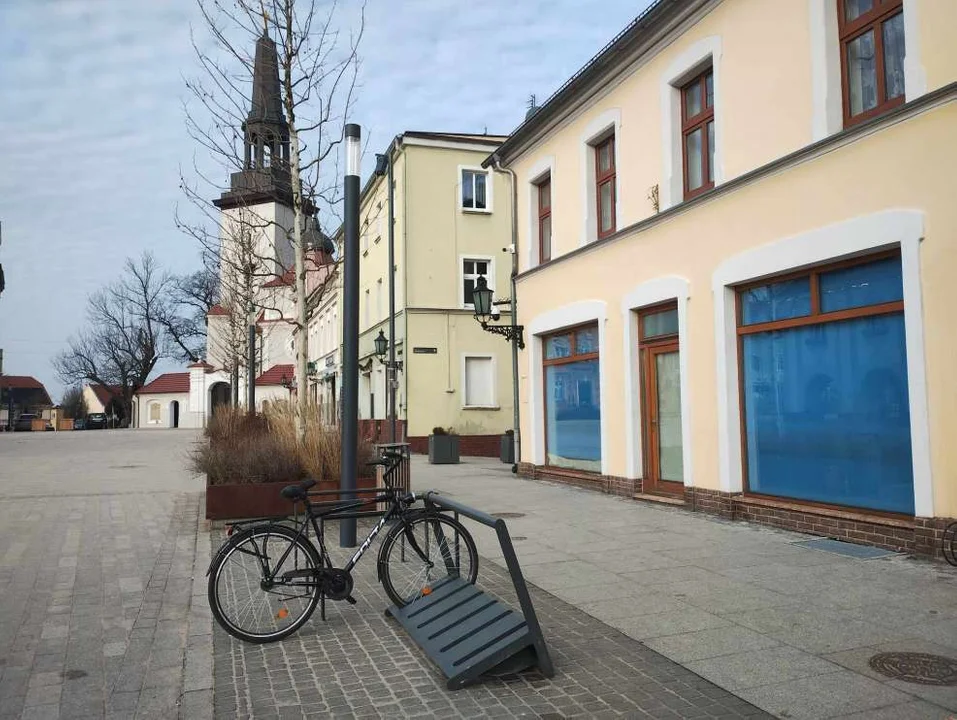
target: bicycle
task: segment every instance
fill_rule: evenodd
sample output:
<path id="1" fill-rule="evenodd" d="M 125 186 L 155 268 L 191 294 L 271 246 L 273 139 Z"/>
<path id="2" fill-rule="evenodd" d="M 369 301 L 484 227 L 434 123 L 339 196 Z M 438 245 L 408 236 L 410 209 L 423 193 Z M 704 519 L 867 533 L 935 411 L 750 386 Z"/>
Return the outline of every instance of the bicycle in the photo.
<path id="1" fill-rule="evenodd" d="M 375 497 L 312 503 L 307 492 L 317 483 L 314 479 L 282 488 L 281 495 L 293 503 L 302 502 L 305 510 L 302 521 L 294 520 L 292 526 L 273 521 L 249 526 L 232 535 L 218 550 L 207 571 L 209 604 L 215 619 L 226 632 L 248 643 L 276 642 L 296 632 L 311 616 L 321 600 L 346 601 L 354 605 L 352 570 L 387 523 L 396 520 L 378 549 L 377 576 L 391 602 L 398 607 L 409 605 L 451 579 L 461 577 L 474 585 L 478 569 L 478 556 L 473 538 L 459 521 L 434 509 L 412 507 L 421 498 L 388 484 L 402 460 L 402 453 L 386 453 L 381 460 L 371 464 L 385 466 L 386 488 L 377 488 Z M 387 510 L 343 568 L 334 568 L 325 546 L 322 520 L 348 517 L 364 506 L 388 502 Z M 309 538 L 310 524 L 314 530 L 319 549 Z M 318 491 L 333 494 L 339 491 Z"/>

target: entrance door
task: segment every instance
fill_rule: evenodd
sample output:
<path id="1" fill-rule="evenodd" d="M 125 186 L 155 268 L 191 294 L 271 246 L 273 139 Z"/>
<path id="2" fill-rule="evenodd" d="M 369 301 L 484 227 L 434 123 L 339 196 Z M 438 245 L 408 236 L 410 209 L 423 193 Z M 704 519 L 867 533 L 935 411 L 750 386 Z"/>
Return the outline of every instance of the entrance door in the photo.
<path id="1" fill-rule="evenodd" d="M 179 428 L 179 401 L 172 401 L 170 407 L 170 428 Z"/>
<path id="2" fill-rule="evenodd" d="M 644 476 L 643 488 L 645 492 L 682 495 L 684 490 L 680 390 L 680 353 L 677 332 L 677 308 L 654 308 L 640 315 L 640 353 L 642 361 L 643 396 Z"/>

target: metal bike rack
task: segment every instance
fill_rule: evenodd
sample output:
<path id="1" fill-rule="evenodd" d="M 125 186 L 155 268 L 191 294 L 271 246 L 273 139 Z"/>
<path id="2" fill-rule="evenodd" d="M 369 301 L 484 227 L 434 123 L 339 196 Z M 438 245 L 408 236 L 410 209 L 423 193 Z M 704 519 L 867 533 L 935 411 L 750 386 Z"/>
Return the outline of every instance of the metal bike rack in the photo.
<path id="1" fill-rule="evenodd" d="M 536 666 L 547 677 L 553 677 L 554 669 L 504 520 L 489 515 L 442 496 L 433 490 L 424 496 L 426 508 L 452 512 L 467 517 L 496 531 L 521 610 L 520 614 L 461 578 L 449 578 L 433 585 L 429 594 L 402 608 L 391 606 L 385 612 L 399 621 L 413 639 L 440 668 L 448 679 L 447 686 L 450 690 L 459 689 L 479 680 L 481 676 L 516 672 Z"/>

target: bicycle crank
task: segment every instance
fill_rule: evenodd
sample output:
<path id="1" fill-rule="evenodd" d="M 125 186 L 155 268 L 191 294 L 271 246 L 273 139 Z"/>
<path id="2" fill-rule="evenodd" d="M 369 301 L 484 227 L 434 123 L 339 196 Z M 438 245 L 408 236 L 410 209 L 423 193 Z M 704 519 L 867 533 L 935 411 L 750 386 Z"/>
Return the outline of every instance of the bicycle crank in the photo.
<path id="1" fill-rule="evenodd" d="M 355 601 L 351 596 L 354 582 L 351 574 L 342 569 L 336 568 L 323 568 L 319 574 L 319 586 L 321 591 L 328 599 L 336 601 L 343 600 L 347 600 L 354 605 Z"/>

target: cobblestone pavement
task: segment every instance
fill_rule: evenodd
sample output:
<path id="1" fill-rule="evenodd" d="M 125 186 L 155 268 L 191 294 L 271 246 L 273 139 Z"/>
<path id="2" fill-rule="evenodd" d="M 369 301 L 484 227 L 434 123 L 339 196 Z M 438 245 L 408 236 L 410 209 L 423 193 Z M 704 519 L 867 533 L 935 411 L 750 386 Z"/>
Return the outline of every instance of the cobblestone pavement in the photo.
<path id="1" fill-rule="evenodd" d="M 298 633 L 278 643 L 266 645 L 245 644 L 214 627 L 214 701 L 216 718 L 392 718 L 499 718 L 528 717 L 548 719 L 625 717 L 642 718 L 720 718 L 769 717 L 765 713 L 557 598 L 533 586 L 530 590 L 557 672 L 551 680 L 535 672 L 517 674 L 454 692 L 445 689 L 445 679 L 396 622 L 383 615 L 388 600 L 376 579 L 375 562 L 378 540 L 355 569 L 357 606 L 329 602 L 325 624 L 317 613 Z M 507 573 L 491 562 L 480 562 L 479 585 L 517 607 Z M 334 563 L 341 565 L 347 553 L 331 546 Z M 338 529 L 331 525 L 327 536 L 335 541 Z M 211 536 L 217 546 L 224 536 L 218 531 Z"/>
<path id="2" fill-rule="evenodd" d="M 0 437 L 3 460 L 0 470 L 0 718 L 174 718 L 187 707 L 194 717 L 203 718 L 202 697 L 183 693 L 202 684 L 183 675 L 187 649 L 204 638 L 190 638 L 190 606 L 201 492 L 180 492 L 185 485 L 180 452 L 192 436 L 174 434 L 146 441 L 130 432 L 49 433 L 21 438 Z M 98 456 L 116 468 L 89 460 Z M 125 487 L 118 480 L 125 473 Z"/>

